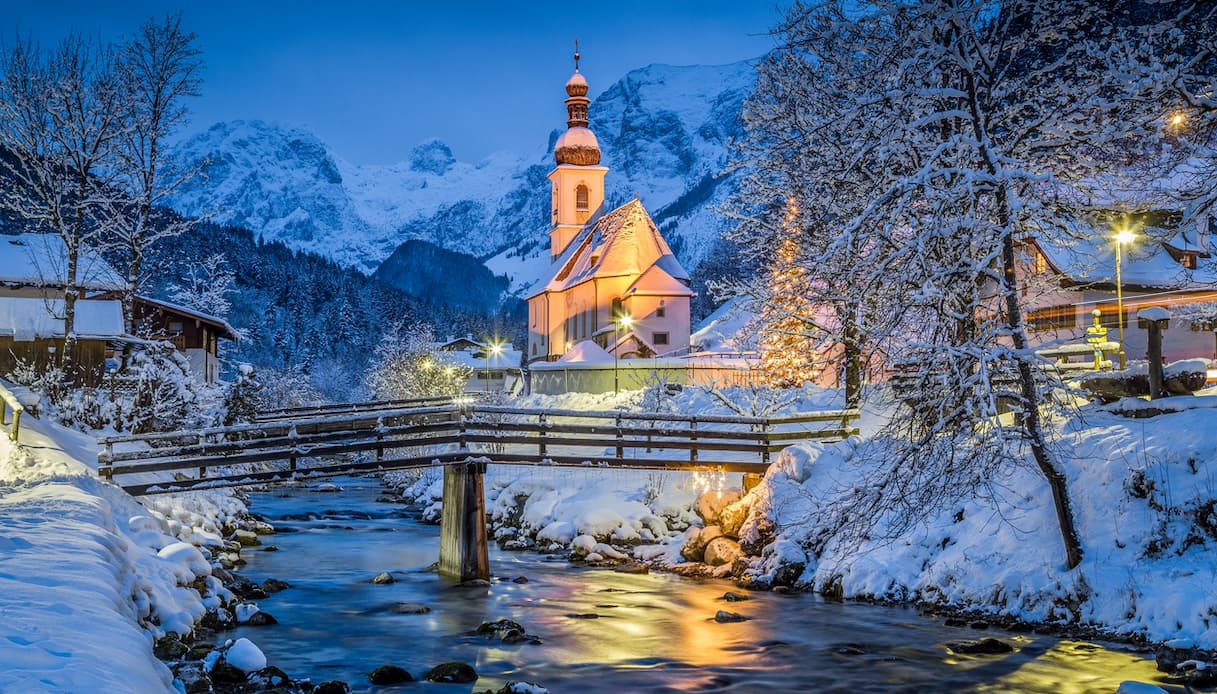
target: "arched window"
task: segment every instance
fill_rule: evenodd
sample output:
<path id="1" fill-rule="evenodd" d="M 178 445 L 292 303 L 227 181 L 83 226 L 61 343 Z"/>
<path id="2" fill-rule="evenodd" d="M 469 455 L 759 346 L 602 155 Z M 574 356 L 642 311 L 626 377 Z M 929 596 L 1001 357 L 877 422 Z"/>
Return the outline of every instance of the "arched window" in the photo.
<path id="1" fill-rule="evenodd" d="M 575 203 L 577 212 L 578 211 L 584 212 L 589 211 L 589 190 L 587 186 L 583 184 L 579 184 L 575 190 L 576 199 Z"/>

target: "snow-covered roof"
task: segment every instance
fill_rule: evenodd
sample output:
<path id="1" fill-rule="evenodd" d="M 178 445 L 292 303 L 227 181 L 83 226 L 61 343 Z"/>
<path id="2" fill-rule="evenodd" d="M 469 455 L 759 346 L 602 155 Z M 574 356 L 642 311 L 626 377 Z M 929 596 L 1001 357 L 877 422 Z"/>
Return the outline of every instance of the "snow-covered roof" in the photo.
<path id="1" fill-rule="evenodd" d="M 137 294 L 136 300 L 154 306 L 168 312 L 175 313 L 207 323 L 221 330 L 221 337 L 236 341 L 239 340 L 239 334 L 226 320 L 176 303 Z"/>
<path id="2" fill-rule="evenodd" d="M 27 233 L 0 237 L 0 285 L 63 287 L 66 282 L 67 251 L 62 238 L 57 234 L 43 234 Z M 111 265 L 104 260 L 98 252 L 87 248 L 81 248 L 78 261 L 77 282 L 83 289 L 95 291 L 121 290 L 126 288 L 126 282 Z"/>
<path id="3" fill-rule="evenodd" d="M 569 128 L 560 134 L 555 143 L 555 150 L 567 147 L 583 147 L 593 149 L 599 149 L 598 141 L 592 130 L 586 127 L 575 126 Z"/>
<path id="4" fill-rule="evenodd" d="M 1210 288 L 1217 280 L 1217 270 L 1212 263 L 1201 263 L 1194 269 L 1187 268 L 1171 254 L 1166 244 L 1188 244 L 1182 248 L 1197 253 L 1206 253 L 1210 250 L 1196 232 L 1174 232 L 1150 227 L 1139 229 L 1136 240 L 1121 247 L 1121 280 L 1124 286 L 1158 289 L 1179 289 Z M 1052 267 L 1077 284 L 1115 284 L 1116 246 L 1111 229 L 1079 217 L 1063 215 L 1058 218 L 1063 234 L 1039 234 L 1034 240 Z M 1167 237 L 1171 239 L 1165 243 L 1161 240 Z"/>
<path id="5" fill-rule="evenodd" d="M 64 302 L 60 299 L 0 297 L 0 335 L 12 337 L 16 342 L 27 342 L 36 339 L 65 337 L 63 320 Z M 75 333 L 80 338 L 108 339 L 125 337 L 125 333 L 122 315 L 121 302 L 117 300 L 78 300 L 75 305 Z"/>
<path id="6" fill-rule="evenodd" d="M 635 199 L 605 214 L 579 232 L 551 267 L 547 275 L 550 279 L 538 283 L 528 292 L 529 297 L 548 291 L 560 291 L 576 286 L 593 278 L 636 275 L 641 276 L 653 266 L 657 266 L 673 279 L 687 282 L 691 278 L 678 261 L 639 199 Z"/>
<path id="7" fill-rule="evenodd" d="M 583 340 L 576 344 L 559 359 L 557 363 L 610 363 L 614 361 L 613 355 L 602 348 L 592 340 Z"/>
<path id="8" fill-rule="evenodd" d="M 476 370 L 482 370 L 488 367 L 492 369 L 519 369 L 522 361 L 523 352 L 515 350 L 505 350 L 497 354 L 490 352 L 484 354 L 461 350 L 442 351 L 440 358 L 447 362 L 464 366 Z"/>
<path id="9" fill-rule="evenodd" d="M 685 284 L 674 278 L 659 265 L 653 265 L 642 274 L 626 291 L 626 296 L 634 295 L 671 296 L 696 296 L 694 292 Z"/>

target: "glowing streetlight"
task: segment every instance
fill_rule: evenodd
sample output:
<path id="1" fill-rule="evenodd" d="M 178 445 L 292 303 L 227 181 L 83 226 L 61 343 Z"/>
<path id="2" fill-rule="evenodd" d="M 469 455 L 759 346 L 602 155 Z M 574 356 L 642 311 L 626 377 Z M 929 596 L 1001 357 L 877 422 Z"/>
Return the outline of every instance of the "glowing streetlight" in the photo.
<path id="1" fill-rule="evenodd" d="M 1182 112 L 1177 112 L 1170 118 L 1169 122 L 1171 126 L 1177 127 L 1181 127 L 1185 122 L 1186 118 Z"/>
<path id="2" fill-rule="evenodd" d="M 1117 303 L 1119 338 L 1120 347 L 1119 352 L 1119 359 L 1120 369 L 1126 369 L 1126 359 L 1124 330 L 1125 314 L 1122 301 L 1122 279 L 1121 275 L 1122 255 L 1122 246 L 1135 240 L 1135 234 L 1127 228 L 1118 229 L 1114 236 L 1116 243 L 1116 269 Z"/>
<path id="3" fill-rule="evenodd" d="M 491 355 L 498 356 L 504 351 L 504 347 L 502 343 L 494 342 L 489 344 L 484 353 L 485 361 L 485 369 L 483 376 L 485 392 L 490 393 L 490 359 Z"/>
<path id="4" fill-rule="evenodd" d="M 634 321 L 631 316 L 627 314 L 623 314 L 614 319 L 614 337 L 615 339 L 613 347 L 614 363 L 614 392 L 619 394 L 619 386 L 618 355 L 620 338 L 619 333 L 621 329 L 628 330 Z"/>

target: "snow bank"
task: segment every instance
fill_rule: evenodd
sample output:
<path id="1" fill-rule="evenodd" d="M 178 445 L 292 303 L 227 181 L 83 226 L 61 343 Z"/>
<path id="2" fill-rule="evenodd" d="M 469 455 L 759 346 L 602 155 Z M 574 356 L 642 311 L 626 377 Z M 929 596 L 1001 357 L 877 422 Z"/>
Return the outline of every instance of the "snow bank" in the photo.
<path id="1" fill-rule="evenodd" d="M 1064 552 L 1048 487 L 1029 461 L 1010 465 L 1004 478 L 991 480 L 998 502 L 975 498 L 929 513 L 915 528 L 892 539 L 851 541 L 841 537 L 825 508 L 847 504 L 869 472 L 864 452 L 879 442 L 852 440 L 835 444 L 799 445 L 783 452 L 762 483 L 742 502 L 752 507 L 740 541 L 765 547 L 749 579 L 789 582 L 850 597 L 926 601 L 966 608 L 978 607 L 1020 620 L 1091 625 L 1130 637 L 1141 636 L 1156 642 L 1184 636 L 1205 647 L 1217 646 L 1217 552 L 1217 482 L 1209 465 L 1217 456 L 1217 410 L 1202 408 L 1135 421 L 1096 411 L 1065 423 L 1057 449 L 1066 475 L 1085 557 L 1077 571 L 1065 571 Z M 886 520 L 880 520 L 875 537 L 883 535 Z"/>
<path id="2" fill-rule="evenodd" d="M 186 633 L 204 613 L 208 602 L 189 585 L 210 574 L 209 562 L 195 545 L 179 541 L 167 533 L 169 523 L 117 488 L 96 479 L 84 461 L 90 461 L 86 437 L 31 417 L 24 418 L 20 446 L 0 436 L 0 615 L 0 692 L 118 691 L 174 692 L 170 670 L 152 656 L 153 639 L 167 632 Z"/>

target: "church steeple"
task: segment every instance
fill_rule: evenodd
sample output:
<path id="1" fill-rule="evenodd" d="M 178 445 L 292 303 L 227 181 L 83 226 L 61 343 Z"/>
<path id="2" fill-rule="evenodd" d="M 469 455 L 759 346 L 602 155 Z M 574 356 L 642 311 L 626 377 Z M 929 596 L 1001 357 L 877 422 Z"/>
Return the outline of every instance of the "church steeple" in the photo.
<path id="1" fill-rule="evenodd" d="M 589 112 L 588 83 L 579 69 L 580 56 L 577 39 L 574 56 L 575 70 L 565 85 L 568 129 L 559 136 L 555 144 L 554 157 L 557 166 L 549 175 L 552 185 L 552 205 L 551 256 L 556 257 L 564 251 L 570 242 L 604 203 L 604 179 L 608 167 L 599 166 L 601 153 L 595 134 L 588 128 Z"/>

